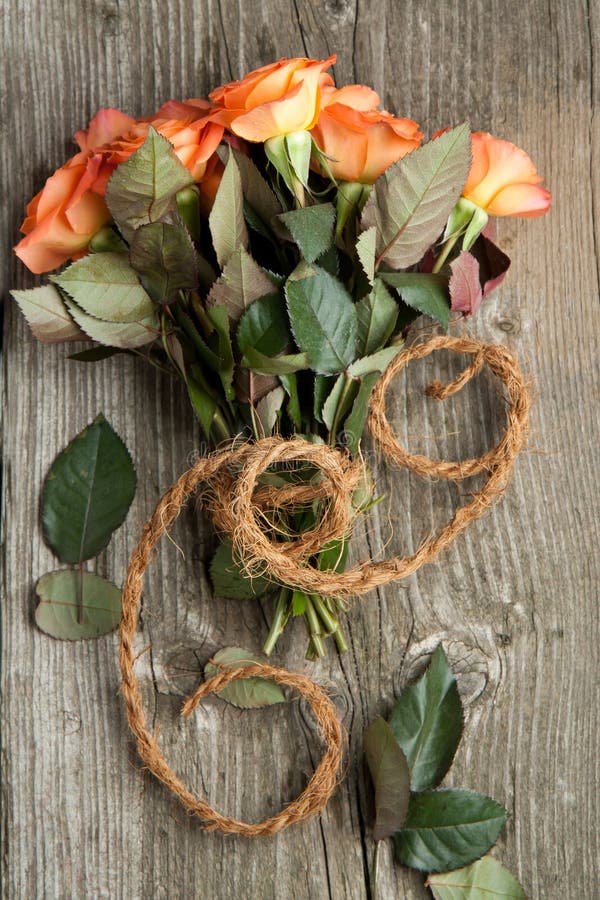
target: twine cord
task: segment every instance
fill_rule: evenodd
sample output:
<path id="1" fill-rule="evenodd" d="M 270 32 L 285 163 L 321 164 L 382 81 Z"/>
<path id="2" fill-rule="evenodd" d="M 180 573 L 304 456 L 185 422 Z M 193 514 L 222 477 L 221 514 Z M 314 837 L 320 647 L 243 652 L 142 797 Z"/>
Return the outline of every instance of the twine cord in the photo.
<path id="1" fill-rule="evenodd" d="M 128 721 L 136 740 L 138 752 L 148 769 L 178 797 L 187 811 L 203 820 L 203 828 L 253 837 L 272 834 L 323 810 L 335 788 L 343 756 L 344 732 L 331 699 L 307 676 L 261 663 L 223 671 L 200 685 L 184 704 L 181 715 L 189 716 L 203 698 L 235 680 L 259 675 L 296 689 L 311 706 L 326 744 L 325 753 L 303 792 L 280 812 L 258 824 L 247 823 L 219 813 L 208 802 L 195 796 L 170 768 L 154 735 L 148 729 L 135 672 L 134 636 L 138 625 L 143 578 L 157 544 L 200 483 L 211 487 L 202 497 L 218 529 L 231 539 L 234 551 L 249 575 L 261 572 L 276 580 L 306 591 L 343 599 L 364 594 L 374 588 L 408 576 L 433 559 L 472 522 L 481 516 L 504 491 L 527 432 L 530 401 L 528 389 L 515 357 L 503 346 L 486 344 L 464 337 L 440 336 L 404 349 L 392 362 L 374 388 L 368 425 L 379 451 L 388 460 L 423 477 L 458 481 L 485 471 L 486 482 L 437 534 L 425 541 L 413 555 L 374 562 L 368 559 L 343 572 L 315 570 L 307 561 L 329 542 L 349 534 L 353 516 L 351 499 L 362 475 L 362 464 L 336 449 L 298 439 L 269 438 L 224 449 L 198 461 L 164 493 L 151 517 L 132 556 L 123 589 L 119 653 L 123 693 Z M 486 365 L 505 386 L 508 401 L 507 424 L 499 444 L 479 457 L 460 462 L 439 461 L 408 452 L 395 437 L 385 413 L 385 395 L 391 381 L 410 362 L 443 348 L 471 355 L 474 360 L 457 378 L 445 386 L 433 381 L 426 393 L 440 401 L 457 392 Z M 265 511 L 317 499 L 325 500 L 322 518 L 312 529 L 288 541 L 272 541 L 265 531 Z M 323 477 L 314 485 L 299 484 L 278 488 L 259 484 L 260 476 L 276 463 L 306 462 L 317 468 Z"/>

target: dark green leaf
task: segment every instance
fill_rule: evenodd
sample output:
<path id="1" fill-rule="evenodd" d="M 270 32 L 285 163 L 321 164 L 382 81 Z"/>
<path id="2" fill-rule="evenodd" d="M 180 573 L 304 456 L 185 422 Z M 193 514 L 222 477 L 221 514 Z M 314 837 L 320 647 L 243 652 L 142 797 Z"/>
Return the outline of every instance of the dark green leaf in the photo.
<path id="1" fill-rule="evenodd" d="M 355 307 L 350 296 L 341 282 L 319 267 L 302 265 L 292 273 L 286 284 L 286 293 L 292 330 L 298 347 L 306 354 L 310 367 L 319 374 L 334 374 L 342 371 L 355 359 L 357 343 L 357 319 Z"/>
<path id="2" fill-rule="evenodd" d="M 358 324 L 358 341 L 361 354 L 366 355 L 371 354 L 384 347 L 394 330 L 398 316 L 398 304 L 392 297 L 381 280 L 377 278 L 371 292 L 360 300 L 356 305 Z"/>
<path id="3" fill-rule="evenodd" d="M 358 381 L 349 381 L 345 374 L 340 374 L 336 380 L 331 391 L 324 403 L 322 409 L 322 421 L 330 432 L 336 423 L 339 425 L 351 406 L 358 389 Z"/>
<path id="4" fill-rule="evenodd" d="M 209 226 L 215 251 L 219 264 L 223 268 L 227 265 L 235 253 L 248 247 L 248 236 L 244 216 L 244 199 L 240 172 L 234 154 L 230 153 L 209 217 Z"/>
<path id="5" fill-rule="evenodd" d="M 237 163 L 242 183 L 243 196 L 252 210 L 270 231 L 282 232 L 285 230 L 281 226 L 277 227 L 278 223 L 276 218 L 282 210 L 281 206 L 275 195 L 251 159 L 244 154 L 234 150 L 233 154 Z"/>
<path id="6" fill-rule="evenodd" d="M 302 415 L 298 390 L 297 378 L 295 374 L 284 375 L 283 373 L 279 378 L 288 396 L 287 411 L 289 417 L 295 429 L 300 430 L 302 423 Z"/>
<path id="7" fill-rule="evenodd" d="M 374 387 L 380 377 L 378 372 L 374 372 L 361 378 L 359 389 L 354 401 L 351 411 L 344 423 L 344 433 L 346 446 L 354 456 L 358 451 L 359 444 L 363 434 L 369 409 L 369 401 Z"/>
<path id="8" fill-rule="evenodd" d="M 115 630 L 119 623 L 121 615 L 121 591 L 112 583 L 92 573 L 75 570 L 63 570 L 46 574 L 37 582 L 36 591 L 39 601 L 35 614 L 35 622 L 41 630 L 53 637 L 64 640 L 75 640 L 95 638 Z"/>
<path id="9" fill-rule="evenodd" d="M 323 405 L 336 380 L 333 376 L 314 375 L 314 389 L 313 412 L 314 417 L 317 421 L 322 422 L 322 411 Z"/>
<path id="10" fill-rule="evenodd" d="M 104 360 L 120 353 L 126 353 L 127 351 L 117 348 L 101 346 L 95 346 L 88 349 L 69 355 L 67 358 L 74 361 L 89 362 L 95 362 Z"/>
<path id="11" fill-rule="evenodd" d="M 492 900 L 496 898 L 508 900 L 527 900 L 524 890 L 511 873 L 499 862 L 490 856 L 485 856 L 476 862 L 464 868 L 444 873 L 429 876 L 426 883 L 432 892 L 435 900 Z"/>
<path id="12" fill-rule="evenodd" d="M 210 574 L 216 596 L 230 599 L 249 600 L 260 596 L 273 585 L 267 578 L 260 576 L 254 576 L 250 578 L 245 574 L 241 566 L 233 557 L 231 543 L 223 541 L 217 548 L 210 565 Z"/>
<path id="13" fill-rule="evenodd" d="M 507 818 L 506 810 L 499 804 L 487 797 L 467 790 L 450 789 L 412 795 L 404 827 L 396 836 L 396 845 L 399 858 L 404 865 L 428 872 L 441 872 L 467 865 L 485 854 L 495 843 Z"/>
<path id="14" fill-rule="evenodd" d="M 234 361 L 228 314 L 226 308 L 218 306 L 207 309 L 207 315 L 216 332 L 218 339 L 218 350 L 219 364 L 218 371 L 227 400 L 233 401 L 235 395 L 233 387 L 234 367 Z"/>
<path id="15" fill-rule="evenodd" d="M 373 837 L 375 841 L 386 839 L 401 829 L 405 821 L 410 797 L 410 775 L 405 756 L 384 719 L 379 716 L 364 733 L 364 749 L 375 792 L 375 821 L 373 829 Z"/>
<path id="16" fill-rule="evenodd" d="M 309 364 L 307 354 L 303 353 L 283 355 L 271 358 L 255 350 L 248 347 L 244 356 L 241 362 L 242 367 L 251 369 L 255 372 L 266 375 L 273 375 L 292 374 L 308 368 Z"/>
<path id="17" fill-rule="evenodd" d="M 218 405 L 215 399 L 199 382 L 196 378 L 190 376 L 186 380 L 189 397 L 199 422 L 205 434 L 206 438 L 210 440 L 213 420 Z"/>
<path id="18" fill-rule="evenodd" d="M 52 276 L 52 280 L 62 288 L 85 313 L 103 321 L 122 323 L 137 322 L 153 314 L 154 308 L 152 301 L 140 282 L 137 273 L 130 265 L 126 256 L 119 253 L 98 253 L 88 255 L 73 263 L 59 275 Z"/>
<path id="19" fill-rule="evenodd" d="M 271 293 L 256 300 L 249 308 L 241 318 L 237 333 L 237 342 L 241 353 L 245 354 L 247 349 L 253 349 L 267 356 L 274 356 L 283 351 L 290 341 L 289 323 L 283 299 L 279 293 Z"/>
<path id="20" fill-rule="evenodd" d="M 407 757 L 411 772 L 411 786 L 414 791 L 423 791 L 438 785 L 450 767 L 462 735 L 463 725 L 463 710 L 455 678 L 449 666 L 441 644 L 433 654 L 429 665 L 422 677 L 404 691 L 395 706 L 389 721 L 390 727 Z"/>
<path id="21" fill-rule="evenodd" d="M 55 343 L 87 339 L 69 314 L 57 289 L 51 283 L 32 289 L 11 291 L 12 296 L 19 306 L 35 338 L 40 341 L 47 343 Z"/>
<path id="22" fill-rule="evenodd" d="M 176 297 L 179 291 L 194 289 L 198 283 L 198 269 L 195 249 L 189 234 L 183 227 L 162 222 L 157 222 L 140 227 L 134 234 L 130 251 L 130 263 L 138 274 L 143 286 L 154 301 L 161 304 L 168 303 Z"/>
<path id="23" fill-rule="evenodd" d="M 348 552 L 348 541 L 341 539 L 332 541 L 321 550 L 318 557 L 318 566 L 319 570 L 324 571 L 329 570 L 340 571 L 344 570 Z"/>
<path id="24" fill-rule="evenodd" d="M 134 496 L 136 485 L 135 471 L 127 448 L 101 413 L 97 418 L 73 439 L 54 461 L 45 482 L 42 497 L 42 520 L 45 540 L 60 560 L 66 563 L 75 564 L 97 555 L 108 543 L 112 534 L 124 521 Z"/>
<path id="25" fill-rule="evenodd" d="M 250 305 L 260 297 L 273 293 L 273 283 L 261 268 L 247 252 L 244 248 L 240 248 L 232 254 L 219 279 L 213 284 L 208 299 L 208 306 L 215 305 L 221 305 L 225 306 L 232 321 L 236 322 Z"/>
<path id="26" fill-rule="evenodd" d="M 335 209 L 331 203 L 322 203 L 317 205 L 303 208 L 280 214 L 279 217 L 289 231 L 294 241 L 298 246 L 305 260 L 310 264 L 315 261 L 329 249 L 332 243 L 335 220 Z"/>
<path id="27" fill-rule="evenodd" d="M 77 304 L 65 296 L 64 301 L 70 313 L 77 324 L 88 337 L 97 342 L 106 346 L 124 349 L 136 349 L 155 341 L 158 335 L 159 324 L 157 314 L 154 309 L 152 314 L 137 322 L 123 323 L 105 322 L 95 318 L 83 312 Z"/>
<path id="28" fill-rule="evenodd" d="M 227 702 L 237 707 L 246 709 L 253 708 L 259 708 L 285 702 L 285 697 L 282 690 L 278 684 L 272 680 L 259 677 L 236 680 L 221 690 L 218 695 Z M 217 652 L 205 667 L 205 677 L 209 679 L 223 670 L 250 666 L 262 660 L 240 647 L 229 647 Z"/>
<path id="29" fill-rule="evenodd" d="M 176 208 L 175 198 L 178 191 L 192 184 L 193 180 L 187 168 L 180 162 L 168 140 L 150 126 L 144 143 L 131 157 L 116 168 L 107 185 L 106 200 L 108 207 L 125 238 L 129 241 L 134 230 L 142 225 L 157 221 Z"/>
<path id="30" fill-rule="evenodd" d="M 425 252 L 439 236 L 460 195 L 468 175 L 471 157 L 469 125 L 465 123 L 418 148 L 390 167 L 375 183 L 362 215 L 362 228 L 368 229 L 374 226 L 377 230 L 377 255 L 379 260 L 384 259 L 387 265 L 395 269 L 407 268 L 420 260 Z"/>
<path id="31" fill-rule="evenodd" d="M 434 274 L 380 272 L 381 278 L 389 284 L 396 288 L 402 299 L 407 305 L 437 320 L 446 331 L 449 324 L 450 304 L 447 279 L 442 276 Z"/>
<path id="32" fill-rule="evenodd" d="M 306 611 L 308 603 L 308 598 L 306 594 L 300 590 L 296 589 L 293 590 L 291 599 L 292 613 L 295 616 L 303 616 Z"/>

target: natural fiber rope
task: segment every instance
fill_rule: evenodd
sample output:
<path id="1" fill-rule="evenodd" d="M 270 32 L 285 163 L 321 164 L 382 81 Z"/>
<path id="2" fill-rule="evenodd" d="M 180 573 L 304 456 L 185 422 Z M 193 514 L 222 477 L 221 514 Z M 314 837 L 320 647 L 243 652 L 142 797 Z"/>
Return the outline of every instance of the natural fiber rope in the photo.
<path id="1" fill-rule="evenodd" d="M 273 437 L 219 451 L 209 457 L 200 459 L 169 488 L 159 502 L 131 558 L 123 591 L 119 655 L 123 692 L 128 720 L 136 739 L 138 751 L 148 768 L 179 798 L 187 810 L 205 821 L 204 829 L 255 836 L 272 834 L 323 809 L 335 788 L 342 759 L 344 733 L 331 700 L 309 677 L 262 664 L 227 670 L 204 682 L 186 702 L 181 713 L 188 716 L 206 695 L 219 691 L 233 680 L 259 675 L 296 688 L 312 707 L 328 748 L 304 791 L 281 812 L 255 825 L 224 816 L 189 791 L 168 765 L 155 737 L 148 729 L 135 673 L 134 637 L 138 623 L 143 577 L 155 546 L 179 514 L 182 507 L 201 481 L 211 483 L 211 495 L 206 499 L 217 527 L 231 537 L 235 553 L 250 574 L 264 571 L 273 579 L 305 590 L 340 598 L 362 594 L 373 588 L 407 576 L 429 562 L 474 520 L 480 517 L 507 486 L 515 458 L 523 445 L 528 425 L 529 393 L 516 359 L 504 346 L 483 344 L 472 339 L 441 336 L 406 348 L 394 359 L 378 383 L 372 397 L 369 428 L 383 456 L 424 477 L 458 480 L 486 471 L 489 475 L 485 483 L 439 532 L 410 556 L 373 563 L 369 559 L 342 573 L 315 570 L 307 561 L 331 540 L 348 535 L 353 515 L 351 499 L 361 477 L 361 465 L 339 451 L 299 439 L 285 440 Z M 448 386 L 433 381 L 426 393 L 441 400 L 458 391 L 487 364 L 505 386 L 509 404 L 506 430 L 497 446 L 480 457 L 460 462 L 437 461 L 408 453 L 393 434 L 385 413 L 385 392 L 392 378 L 412 360 L 421 358 L 442 347 L 474 356 L 473 362 Z M 327 500 L 322 518 L 316 527 L 289 541 L 273 542 L 265 535 L 265 509 L 310 501 L 319 496 Z M 291 485 L 281 489 L 258 485 L 258 479 L 272 464 L 295 461 L 308 462 L 320 470 L 324 478 L 315 485 Z"/>

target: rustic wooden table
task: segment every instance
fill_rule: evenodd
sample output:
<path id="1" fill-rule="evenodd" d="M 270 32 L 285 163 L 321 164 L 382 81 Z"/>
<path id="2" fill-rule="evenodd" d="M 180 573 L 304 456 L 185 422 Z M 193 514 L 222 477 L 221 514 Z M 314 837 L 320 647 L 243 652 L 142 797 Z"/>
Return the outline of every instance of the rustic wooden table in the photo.
<path id="1" fill-rule="evenodd" d="M 467 708 L 466 734 L 449 782 L 490 793 L 512 813 L 496 853 L 519 876 L 531 898 L 598 898 L 599 619 L 598 614 L 598 315 L 600 9 L 596 1 L 421 0 L 359 2 L 294 0 L 4 0 L 1 96 L 4 289 L 30 283 L 10 252 L 26 201 L 73 149 L 68 137 L 101 105 L 146 115 L 169 97 L 202 96 L 212 86 L 282 55 L 338 56 L 337 80 L 373 83 L 388 108 L 411 116 L 431 130 L 465 119 L 527 147 L 553 192 L 555 210 L 544 221 L 502 221 L 499 238 L 515 259 L 506 282 L 469 325 L 470 334 L 512 347 L 533 376 L 536 399 L 531 440 L 503 502 L 425 570 L 362 601 L 349 614 L 350 652 L 315 666 L 304 663 L 302 627 L 278 647 L 276 662 L 312 673 L 332 691 L 351 737 L 347 775 L 322 818 L 257 843 L 201 832 L 156 782 L 140 773 L 120 703 L 115 636 L 74 644 L 52 641 L 33 627 L 33 584 L 55 564 L 38 528 L 38 501 L 43 477 L 56 452 L 101 409 L 125 438 L 138 465 L 139 490 L 127 523 L 97 569 L 119 581 L 143 519 L 198 446 L 198 432 L 180 388 L 127 358 L 86 365 L 67 361 L 65 349 L 37 345 L 8 298 L 4 350 L 4 526 L 2 643 L 4 896 L 14 898 L 349 898 L 370 897 L 370 806 L 361 756 L 361 731 L 392 699 L 442 640 L 457 671 Z M 206 567 L 214 537 L 192 510 L 173 534 L 186 556 L 165 541 L 148 582 L 141 646 L 152 645 L 139 663 L 148 705 L 174 768 L 222 809 L 246 818 L 265 816 L 299 791 L 320 752 L 312 722 L 300 703 L 245 713 L 214 700 L 184 725 L 177 718 L 182 696 L 197 682 L 202 665 L 218 647 L 237 643 L 257 651 L 266 631 L 262 605 L 212 601 Z M 399 434 L 431 455 L 475 454 L 497 437 L 503 408 L 494 384 L 483 376 L 441 411 L 421 393 L 427 379 L 457 365 L 435 358 L 397 386 L 392 411 Z M 408 550 L 447 516 L 466 489 L 427 484 L 376 465 L 378 487 L 389 494 L 352 545 L 356 556 Z M 420 878 L 400 871 L 387 847 L 381 861 L 381 898 L 425 896 Z"/>

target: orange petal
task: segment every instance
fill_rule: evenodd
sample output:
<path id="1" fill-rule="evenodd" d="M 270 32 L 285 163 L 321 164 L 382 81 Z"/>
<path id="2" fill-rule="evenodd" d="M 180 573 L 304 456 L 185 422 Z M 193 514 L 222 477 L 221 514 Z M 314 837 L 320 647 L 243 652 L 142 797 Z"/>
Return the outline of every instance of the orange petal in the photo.
<path id="1" fill-rule="evenodd" d="M 512 184 L 500 190 L 487 207 L 487 212 L 494 216 L 507 216 L 534 217 L 542 215 L 548 211 L 551 205 L 551 195 L 549 191 L 540 185 L 528 184 Z"/>

